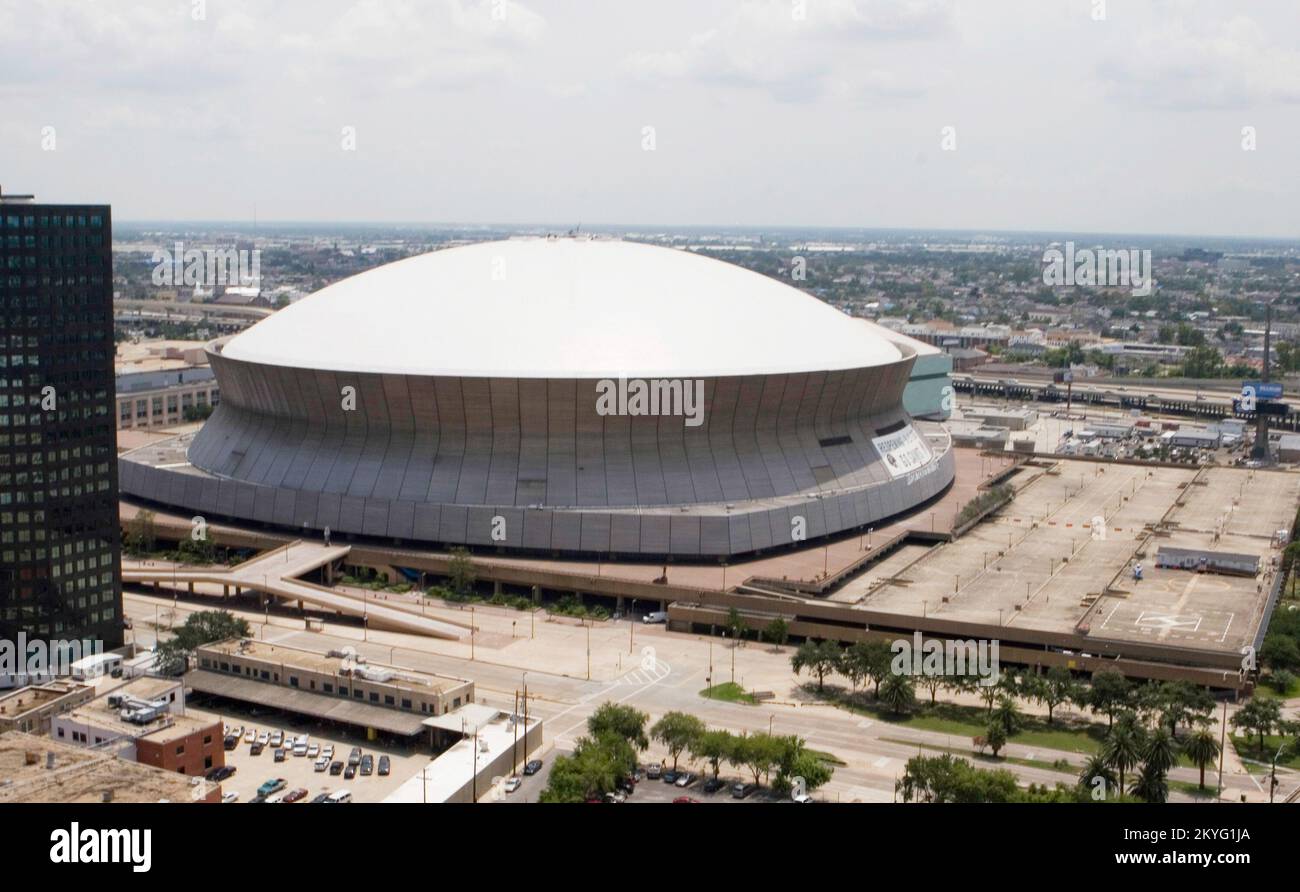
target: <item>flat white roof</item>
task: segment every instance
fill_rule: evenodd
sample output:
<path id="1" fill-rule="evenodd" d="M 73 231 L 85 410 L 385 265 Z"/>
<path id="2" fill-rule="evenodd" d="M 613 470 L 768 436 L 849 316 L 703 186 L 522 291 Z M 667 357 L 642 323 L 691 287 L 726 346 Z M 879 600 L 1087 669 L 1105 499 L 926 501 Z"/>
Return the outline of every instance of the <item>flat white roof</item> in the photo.
<path id="1" fill-rule="evenodd" d="M 818 299 L 770 277 L 687 251 L 609 239 L 536 237 L 479 243 L 436 251 L 378 267 L 329 286 L 257 323 L 225 344 L 223 355 L 241 361 L 323 370 L 474 377 L 553 378 L 678 378 L 839 370 L 892 363 L 902 358 L 897 347 L 876 331 Z"/>

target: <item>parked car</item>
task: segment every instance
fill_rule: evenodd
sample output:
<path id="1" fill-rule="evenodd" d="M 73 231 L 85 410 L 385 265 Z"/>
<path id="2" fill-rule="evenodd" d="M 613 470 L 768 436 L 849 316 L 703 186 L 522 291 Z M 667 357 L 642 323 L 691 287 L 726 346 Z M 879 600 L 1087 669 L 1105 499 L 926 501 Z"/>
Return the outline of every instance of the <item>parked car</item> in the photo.
<path id="1" fill-rule="evenodd" d="M 275 778 L 265 782 L 259 787 L 257 792 L 259 796 L 266 797 L 282 789 L 287 785 L 287 781 L 282 778 Z"/>
<path id="2" fill-rule="evenodd" d="M 274 748 L 280 748 L 284 741 L 284 731 L 277 730 L 270 734 L 269 744 Z"/>
<path id="3" fill-rule="evenodd" d="M 732 797 L 738 799 L 744 799 L 754 792 L 756 786 L 751 783 L 738 782 L 732 785 Z"/>
<path id="4" fill-rule="evenodd" d="M 704 793 L 711 794 L 723 789 L 727 784 L 719 778 L 714 777 L 707 780 L 702 788 Z"/>
<path id="5" fill-rule="evenodd" d="M 792 798 L 795 803 L 804 804 L 810 804 L 815 801 L 810 795 L 805 792 L 796 794 Z"/>
<path id="6" fill-rule="evenodd" d="M 250 804 L 258 804 L 267 802 L 267 796 L 265 795 L 259 794 L 249 801 Z"/>
<path id="7" fill-rule="evenodd" d="M 311 744 L 307 747 L 307 751 L 306 753 L 307 757 L 315 759 L 320 755 L 320 746 L 317 744 Z"/>
<path id="8" fill-rule="evenodd" d="M 320 755 L 332 761 L 335 753 L 335 747 L 332 745 L 327 745 L 321 750 Z"/>
<path id="9" fill-rule="evenodd" d="M 606 803 L 617 804 L 626 802 L 626 795 L 619 791 L 612 791 L 607 793 L 606 792 L 604 799 Z"/>
<path id="10" fill-rule="evenodd" d="M 222 797 L 222 803 L 233 803 L 238 801 L 240 797 L 238 792 L 225 792 Z"/>
<path id="11" fill-rule="evenodd" d="M 228 765 L 215 768 L 207 772 L 206 777 L 209 781 L 218 782 L 222 782 L 236 773 L 236 767 Z"/>
<path id="12" fill-rule="evenodd" d="M 517 791 L 521 785 L 522 781 L 520 777 L 516 775 L 507 779 L 504 786 L 505 792 L 508 794 Z"/>
<path id="13" fill-rule="evenodd" d="M 278 763 L 286 761 L 287 752 L 284 748 L 279 748 L 274 751 L 274 761 Z"/>
<path id="14" fill-rule="evenodd" d="M 655 611 L 644 615 L 642 621 L 646 624 L 651 624 L 666 623 L 667 617 L 667 613 L 664 611 Z"/>
<path id="15" fill-rule="evenodd" d="M 678 777 L 675 783 L 677 787 L 686 788 L 693 784 L 698 780 L 698 776 L 696 774 L 689 772 L 682 772 Z"/>
<path id="16" fill-rule="evenodd" d="M 675 784 L 680 775 L 677 771 L 669 769 L 662 772 L 661 778 L 665 784 Z"/>
<path id="17" fill-rule="evenodd" d="M 306 757 L 308 754 L 308 745 L 300 742 L 294 744 L 293 751 L 293 755 L 296 757 Z"/>
<path id="18" fill-rule="evenodd" d="M 352 801 L 352 795 L 350 791 L 346 790 L 340 790 L 331 794 L 328 800 L 331 804 L 347 803 Z"/>
<path id="19" fill-rule="evenodd" d="M 304 788 L 296 788 L 288 793 L 283 797 L 282 802 L 289 803 L 295 803 L 305 798 L 308 794 L 308 790 Z"/>
<path id="20" fill-rule="evenodd" d="M 647 778 L 653 780 L 660 779 L 662 771 L 661 766 L 653 764 L 646 767 L 646 774 Z"/>
<path id="21" fill-rule="evenodd" d="M 268 744 L 270 740 L 270 734 L 267 732 L 262 732 L 256 737 L 257 742 L 264 746 Z"/>
<path id="22" fill-rule="evenodd" d="M 344 778 L 350 780 L 356 777 L 357 770 L 357 766 L 348 763 L 344 771 Z"/>
<path id="23" fill-rule="evenodd" d="M 371 755 L 366 755 L 362 758 L 359 769 L 362 776 L 370 776 L 374 770 L 374 757 Z"/>
<path id="24" fill-rule="evenodd" d="M 348 764 L 354 766 L 359 765 L 362 758 L 362 749 L 359 747 L 353 747 L 348 758 Z"/>
<path id="25" fill-rule="evenodd" d="M 252 756 L 258 756 L 264 751 L 264 744 L 255 741 L 249 748 L 249 754 Z"/>
<path id="26" fill-rule="evenodd" d="M 635 783 L 630 775 L 616 780 L 616 789 L 627 795 L 631 795 L 635 790 Z"/>
<path id="27" fill-rule="evenodd" d="M 233 751 L 238 747 L 240 740 L 238 736 L 232 734 L 226 736 L 224 739 L 224 749 L 227 751 Z"/>
<path id="28" fill-rule="evenodd" d="M 385 755 L 380 757 L 378 761 L 378 774 L 381 776 L 389 776 L 391 769 L 391 762 L 389 757 Z"/>
<path id="29" fill-rule="evenodd" d="M 321 793 L 312 799 L 309 804 L 319 804 L 328 802 L 331 794 L 327 793 Z"/>
<path id="30" fill-rule="evenodd" d="M 532 760 L 527 762 L 523 769 L 523 773 L 529 776 L 537 774 L 543 766 L 543 762 L 540 760 Z"/>
<path id="31" fill-rule="evenodd" d="M 314 767 L 314 771 L 319 772 L 325 772 L 330 766 L 330 760 L 323 755 L 315 760 Z"/>
<path id="32" fill-rule="evenodd" d="M 688 796 L 678 796 L 671 801 L 675 804 L 694 804 L 700 801 Z"/>
<path id="33" fill-rule="evenodd" d="M 344 771 L 344 763 L 340 761 L 332 761 L 329 766 L 329 772 L 331 776 L 340 776 Z"/>
<path id="34" fill-rule="evenodd" d="M 244 742 L 251 744 L 255 742 L 257 737 L 255 729 L 249 728 L 244 735 Z"/>

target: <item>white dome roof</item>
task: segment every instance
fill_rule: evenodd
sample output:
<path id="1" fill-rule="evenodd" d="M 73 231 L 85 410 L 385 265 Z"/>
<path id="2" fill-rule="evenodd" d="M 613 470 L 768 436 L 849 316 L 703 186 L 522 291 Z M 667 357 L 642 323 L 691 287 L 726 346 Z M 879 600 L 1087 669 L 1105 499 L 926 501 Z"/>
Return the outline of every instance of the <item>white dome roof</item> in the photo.
<path id="1" fill-rule="evenodd" d="M 473 377 L 556 378 L 704 377 L 836 370 L 892 363 L 902 355 L 888 340 L 816 298 L 766 276 L 686 251 L 600 238 L 517 238 L 435 251 L 372 269 L 327 287 L 261 321 L 225 344 L 223 355 L 240 361 L 325 370 Z"/>

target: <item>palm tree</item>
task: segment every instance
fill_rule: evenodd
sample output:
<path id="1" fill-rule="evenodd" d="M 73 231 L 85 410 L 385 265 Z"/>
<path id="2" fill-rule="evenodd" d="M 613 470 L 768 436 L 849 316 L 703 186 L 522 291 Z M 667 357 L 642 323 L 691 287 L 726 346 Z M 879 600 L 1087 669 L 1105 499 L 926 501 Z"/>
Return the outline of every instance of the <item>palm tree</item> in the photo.
<path id="1" fill-rule="evenodd" d="M 891 713 L 897 715 L 906 711 L 915 702 L 915 688 L 910 676 L 891 673 L 885 677 L 881 685 L 880 694 L 880 700 L 890 708 Z"/>
<path id="2" fill-rule="evenodd" d="M 1142 751 L 1141 729 L 1134 716 L 1130 714 L 1122 717 L 1112 725 L 1103 744 L 1102 753 L 1106 761 L 1118 774 L 1118 787 L 1120 795 L 1124 794 L 1126 773 L 1139 761 Z"/>
<path id="3" fill-rule="evenodd" d="M 1079 774 L 1079 782 L 1081 786 L 1095 789 L 1096 782 L 1099 778 L 1103 783 L 1103 789 L 1107 790 L 1116 785 L 1116 777 L 1109 763 L 1101 752 L 1090 756 Z"/>
<path id="4" fill-rule="evenodd" d="M 1193 733 L 1186 741 L 1184 745 L 1184 750 L 1189 759 L 1199 768 L 1200 774 L 1199 788 L 1203 790 L 1205 786 L 1205 776 L 1206 766 L 1213 763 L 1218 757 L 1220 752 L 1220 746 L 1212 731 L 1208 728 L 1202 727 Z"/>
<path id="5" fill-rule="evenodd" d="M 1143 765 L 1133 791 L 1137 796 L 1149 803 L 1165 803 L 1168 798 L 1168 785 L 1165 772 L 1148 763 Z"/>
<path id="6" fill-rule="evenodd" d="M 1150 734 L 1143 748 L 1143 758 L 1144 764 L 1153 768 L 1157 771 L 1166 774 L 1172 768 L 1176 761 L 1179 753 L 1179 746 L 1172 734 L 1167 728 L 1160 726 Z"/>
<path id="7" fill-rule="evenodd" d="M 1001 725 L 1007 737 L 1014 734 L 1019 727 L 1021 716 L 1015 701 L 1011 696 L 1005 694 L 999 697 L 996 708 L 990 716 L 990 721 Z"/>

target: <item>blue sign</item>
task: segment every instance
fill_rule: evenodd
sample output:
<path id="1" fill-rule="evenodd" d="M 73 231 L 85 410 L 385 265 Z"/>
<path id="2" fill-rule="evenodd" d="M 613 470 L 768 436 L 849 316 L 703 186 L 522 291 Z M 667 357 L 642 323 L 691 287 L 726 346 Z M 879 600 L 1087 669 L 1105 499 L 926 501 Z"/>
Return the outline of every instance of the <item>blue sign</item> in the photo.
<path id="1" fill-rule="evenodd" d="M 1282 383 L 1274 382 L 1245 381 L 1242 386 L 1242 396 L 1253 396 L 1257 399 L 1280 399 L 1283 394 Z"/>

